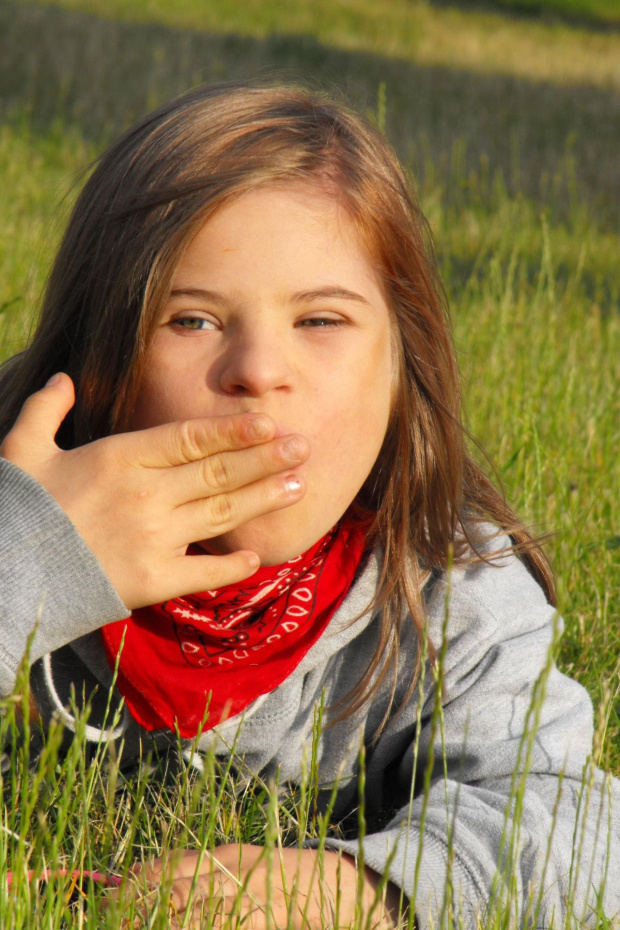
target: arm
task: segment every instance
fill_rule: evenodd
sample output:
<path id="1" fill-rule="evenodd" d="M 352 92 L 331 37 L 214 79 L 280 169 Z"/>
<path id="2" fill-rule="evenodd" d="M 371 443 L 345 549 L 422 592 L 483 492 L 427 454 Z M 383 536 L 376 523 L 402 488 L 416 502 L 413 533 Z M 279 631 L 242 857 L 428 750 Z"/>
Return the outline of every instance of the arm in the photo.
<path id="1" fill-rule="evenodd" d="M 91 551 L 55 499 L 37 482 L 18 467 L 0 457 L 0 694 L 8 694 L 14 687 L 17 670 L 26 650 L 29 637 L 34 633 L 29 656 L 31 661 L 104 624 L 125 617 L 129 612 Z"/>

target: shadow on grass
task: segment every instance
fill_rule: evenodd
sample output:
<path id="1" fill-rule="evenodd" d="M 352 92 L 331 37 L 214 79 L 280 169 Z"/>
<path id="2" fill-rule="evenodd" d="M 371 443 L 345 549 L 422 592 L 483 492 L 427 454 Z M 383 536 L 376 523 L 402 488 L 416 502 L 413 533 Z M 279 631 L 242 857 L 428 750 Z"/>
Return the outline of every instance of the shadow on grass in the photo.
<path id="1" fill-rule="evenodd" d="M 466 12 L 482 12 L 491 13 L 520 22 L 533 21 L 548 24 L 556 23 L 596 33 L 611 33 L 620 32 L 620 15 L 607 16 L 567 10 L 561 0 L 488 0 L 430 0 L 433 7 L 457 9 Z"/>
<path id="2" fill-rule="evenodd" d="M 261 39 L 177 29 L 161 25 L 118 22 L 37 3 L 0 0 L 0 119 L 25 119 L 39 131 L 73 126 L 87 138 L 103 144 L 151 107 L 199 82 L 257 78 L 297 78 L 343 94 L 353 105 L 374 111 L 380 83 L 385 83 L 387 95 L 386 131 L 402 157 L 418 171 L 430 172 L 457 197 L 459 185 L 467 185 L 470 171 L 485 174 L 489 185 L 498 170 L 510 192 L 520 192 L 570 212 L 576 189 L 598 210 L 600 218 L 616 226 L 620 215 L 620 94 L 592 86 L 559 86 L 500 75 L 483 75 L 441 67 L 431 67 L 369 53 L 345 51 L 323 45 L 311 37 L 274 35 Z"/>

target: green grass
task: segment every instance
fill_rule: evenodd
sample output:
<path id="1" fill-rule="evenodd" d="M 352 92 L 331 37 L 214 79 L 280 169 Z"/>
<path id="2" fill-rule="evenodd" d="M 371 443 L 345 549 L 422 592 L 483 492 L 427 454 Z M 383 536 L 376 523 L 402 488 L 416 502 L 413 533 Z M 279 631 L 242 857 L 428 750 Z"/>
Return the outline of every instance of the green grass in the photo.
<path id="1" fill-rule="evenodd" d="M 71 0 L 59 4 L 0 1 L 0 175 L 0 356 L 7 357 L 24 345 L 34 319 L 41 287 L 80 174 L 105 142 L 151 106 L 199 81 L 289 73 L 343 90 L 360 107 L 375 112 L 381 84 L 386 88 L 385 127 L 419 184 L 451 300 L 471 428 L 495 459 L 510 500 L 536 528 L 553 533 L 548 547 L 558 575 L 560 607 L 567 623 L 559 663 L 588 688 L 597 709 L 600 762 L 620 775 L 620 698 L 618 688 L 620 564 L 620 285 L 618 275 L 620 195 L 620 34 L 586 29 L 588 20 L 615 24 L 620 18 L 616 2 L 573 0 L 575 22 L 505 16 L 493 11 L 398 0 L 300 3 L 271 2 Z M 91 901 L 90 913 L 70 915 L 60 894 L 36 898 L 23 877 L 23 868 L 84 863 L 123 872 L 132 856 L 154 853 L 173 843 L 209 844 L 225 838 L 265 838 L 276 810 L 282 836 L 295 839 L 298 798 L 266 808 L 267 790 L 258 783 L 240 793 L 230 781 L 217 818 L 209 821 L 214 782 L 196 786 L 185 771 L 160 788 L 146 776 L 123 781 L 112 760 L 84 768 L 79 740 L 65 762 L 56 759 L 53 744 L 37 770 L 15 749 L 4 788 L 13 793 L 0 830 L 0 872 L 16 868 L 21 877 L 10 902 L 0 881 L 0 911 L 13 927 L 118 926 L 118 915 Z M 3 726 L 10 728 L 12 703 Z M 511 4 L 522 12 L 527 0 Z"/>
<path id="2" fill-rule="evenodd" d="M 25 126 L 0 125 L 0 175 L 4 181 L 0 226 L 0 353 L 5 357 L 19 350 L 27 339 L 45 278 L 70 200 L 70 186 L 77 178 L 78 169 L 84 168 L 95 155 L 95 148 L 87 146 L 78 134 L 63 130 L 34 137 Z"/>

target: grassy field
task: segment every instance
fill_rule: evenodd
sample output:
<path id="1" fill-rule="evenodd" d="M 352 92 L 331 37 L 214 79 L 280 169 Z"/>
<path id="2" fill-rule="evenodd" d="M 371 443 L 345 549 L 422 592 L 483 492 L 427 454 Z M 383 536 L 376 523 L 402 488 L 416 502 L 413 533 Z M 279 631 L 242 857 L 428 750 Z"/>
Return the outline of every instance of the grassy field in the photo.
<path id="1" fill-rule="evenodd" d="M 620 5 L 614 0 L 498 0 L 477 4 L 430 3 L 417 0 L 317 0 L 313 2 L 202 0 L 65 0 L 61 3 L 0 0 L 0 323 L 0 354 L 9 357 L 26 342 L 63 220 L 90 162 L 105 143 L 148 108 L 201 80 L 294 77 L 339 93 L 379 119 L 412 173 L 430 221 L 453 312 L 471 430 L 493 457 L 510 499 L 533 526 L 552 533 L 549 548 L 558 576 L 560 607 L 567 624 L 558 662 L 588 688 L 597 710 L 597 761 L 620 776 L 620 467 L 620 282 L 618 274 L 620 215 Z M 53 863 L 124 871 L 132 854 L 151 853 L 176 842 L 207 843 L 229 838 L 296 839 L 307 825 L 307 797 L 279 805 L 258 782 L 246 790 L 240 803 L 230 790 L 216 809 L 213 784 L 182 771 L 158 789 L 146 775 L 125 784 L 111 760 L 85 765 L 78 740 L 67 761 L 57 761 L 53 741 L 46 758 L 31 771 L 24 753 L 15 751 L 4 781 L 11 798 L 0 833 L 0 872 L 12 867 L 20 878 L 11 896 L 0 881 L 0 910 L 10 927 L 119 926 L 115 909 L 103 913 L 91 888 L 91 907 L 70 911 L 62 894 L 33 899 L 23 871 Z M 13 703 L 3 724 L 10 729 Z"/>

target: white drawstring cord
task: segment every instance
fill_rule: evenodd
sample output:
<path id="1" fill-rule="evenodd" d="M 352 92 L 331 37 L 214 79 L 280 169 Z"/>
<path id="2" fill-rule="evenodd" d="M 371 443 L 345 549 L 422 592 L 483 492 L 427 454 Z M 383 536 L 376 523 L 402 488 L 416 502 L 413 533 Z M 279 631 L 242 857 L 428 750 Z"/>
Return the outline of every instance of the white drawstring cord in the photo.
<path id="1" fill-rule="evenodd" d="M 56 690 L 53 677 L 51 658 L 51 653 L 48 653 L 43 656 L 43 666 L 46 684 L 53 703 L 60 718 L 71 731 L 75 732 L 75 717 L 66 710 Z M 109 729 L 103 729 L 86 724 L 84 728 L 85 735 L 87 739 L 94 742 L 103 739 L 107 741 L 115 740 L 121 737 L 125 731 L 127 725 L 123 722 L 119 726 Z"/>

